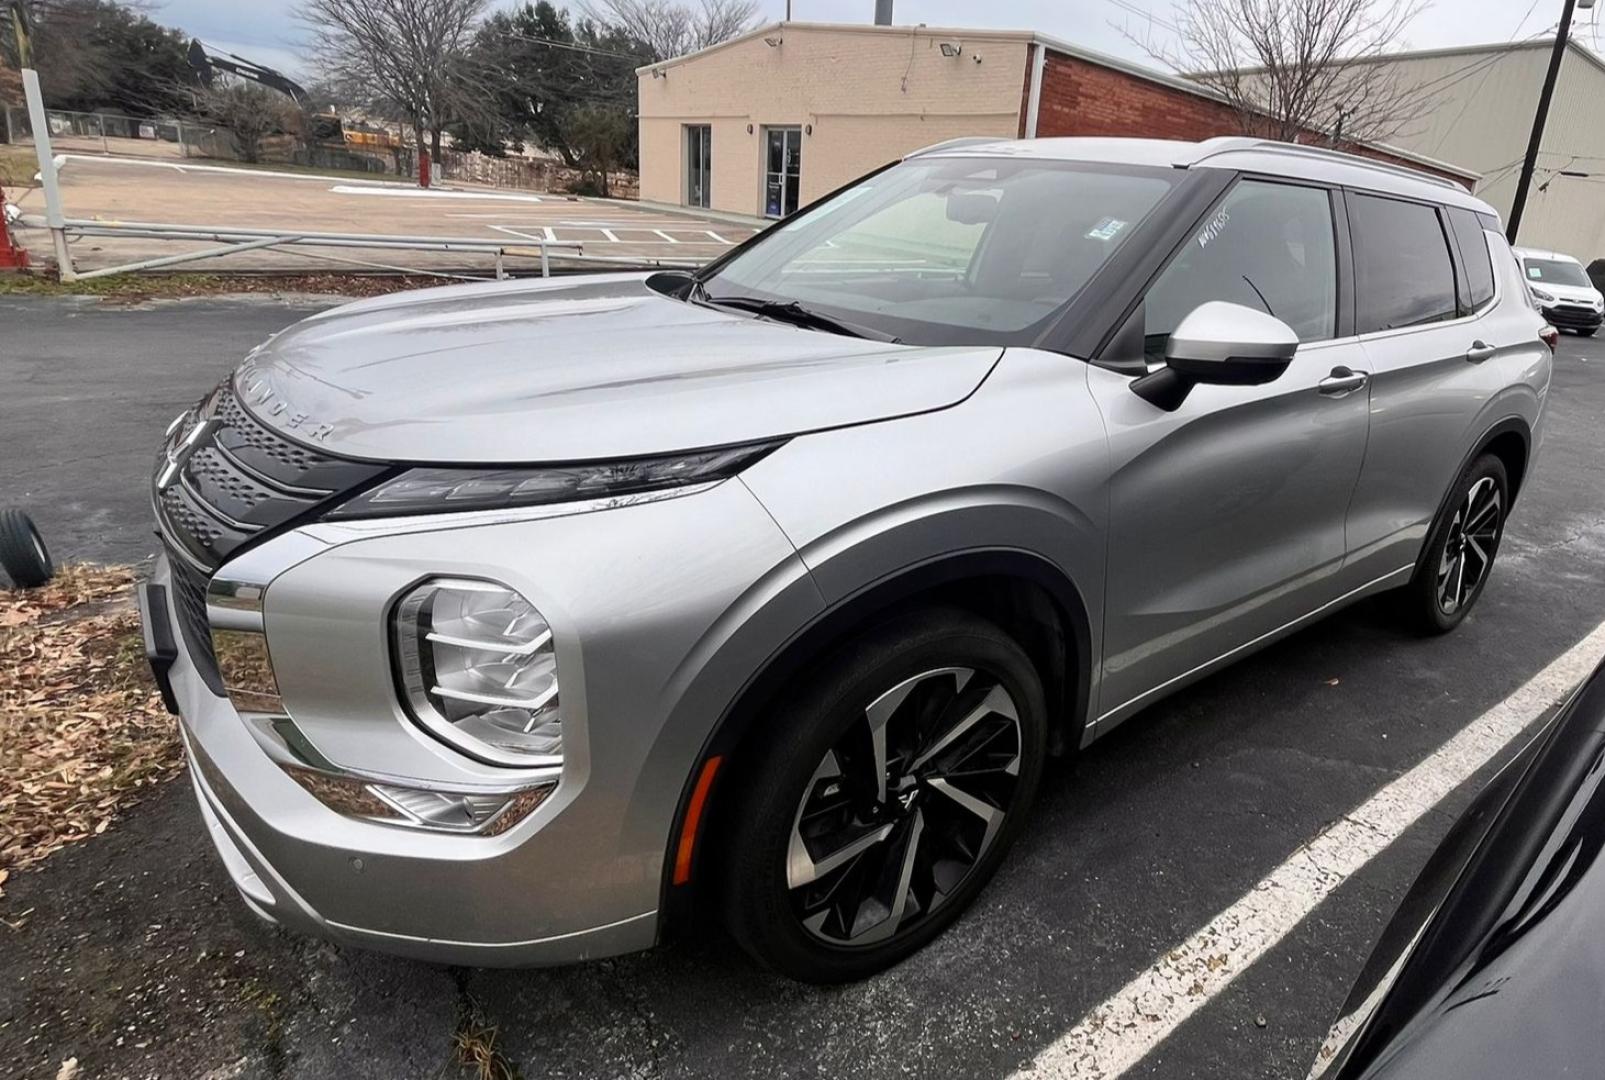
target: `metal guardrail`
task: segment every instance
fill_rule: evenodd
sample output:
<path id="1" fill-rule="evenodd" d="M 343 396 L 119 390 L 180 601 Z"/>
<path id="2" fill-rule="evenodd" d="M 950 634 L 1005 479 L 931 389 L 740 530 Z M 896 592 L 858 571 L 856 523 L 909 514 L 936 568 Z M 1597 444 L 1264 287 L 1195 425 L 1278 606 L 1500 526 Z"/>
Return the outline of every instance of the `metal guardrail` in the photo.
<path id="1" fill-rule="evenodd" d="M 472 238 L 296 231 L 224 226 L 205 226 L 63 218 L 53 226 L 48 215 L 23 214 L 19 221 L 25 227 L 59 229 L 68 241 L 78 236 L 201 242 L 217 243 L 217 247 L 138 261 L 102 269 L 68 272 L 67 264 L 62 262 L 62 280 L 82 280 L 173 265 L 242 252 L 277 247 L 359 248 L 383 250 L 458 251 L 488 254 L 494 257 L 495 275 L 499 280 L 508 276 L 504 260 L 509 255 L 539 258 L 542 277 L 551 275 L 551 250 L 573 251 L 572 259 L 586 259 L 581 243 L 540 241 L 528 244 L 509 244 L 481 238 Z"/>
<path id="2" fill-rule="evenodd" d="M 537 240 L 516 244 L 488 238 L 348 233 L 227 226 L 201 226 L 167 223 L 69 218 L 63 213 L 57 172 L 36 71 L 22 71 L 46 211 L 44 215 L 23 214 L 18 221 L 22 226 L 50 230 L 60 281 L 69 282 L 151 269 L 267 248 L 289 249 L 311 258 L 399 272 L 454 277 L 464 276 L 306 251 L 310 248 L 468 252 L 492 255 L 496 279 L 507 278 L 506 260 L 509 256 L 539 259 L 541 277 L 550 276 L 553 252 L 566 262 L 636 267 L 680 267 L 700 265 L 697 261 L 666 259 L 587 255 L 581 242 Z M 73 264 L 70 246 L 72 239 L 85 236 L 213 243 L 218 246 L 81 272 Z"/>

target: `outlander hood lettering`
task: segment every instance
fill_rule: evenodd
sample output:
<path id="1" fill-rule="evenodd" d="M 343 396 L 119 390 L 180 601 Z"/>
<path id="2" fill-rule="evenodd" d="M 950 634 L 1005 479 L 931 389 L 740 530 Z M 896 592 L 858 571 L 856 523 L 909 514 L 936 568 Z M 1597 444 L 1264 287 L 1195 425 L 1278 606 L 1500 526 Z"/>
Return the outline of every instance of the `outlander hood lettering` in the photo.
<path id="1" fill-rule="evenodd" d="M 334 430 L 329 423 L 314 420 L 306 412 L 294 410 L 288 401 L 275 392 L 268 374 L 260 369 L 257 352 L 243 363 L 235 374 L 239 395 L 248 406 L 261 417 L 276 420 L 280 429 L 303 438 L 321 442 Z"/>

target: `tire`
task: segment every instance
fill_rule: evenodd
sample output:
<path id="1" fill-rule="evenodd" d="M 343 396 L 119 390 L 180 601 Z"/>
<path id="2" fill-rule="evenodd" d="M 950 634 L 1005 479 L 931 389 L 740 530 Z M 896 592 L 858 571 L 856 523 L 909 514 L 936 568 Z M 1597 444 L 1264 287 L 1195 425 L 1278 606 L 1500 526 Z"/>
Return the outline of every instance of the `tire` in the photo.
<path id="1" fill-rule="evenodd" d="M 44 585 L 54 576 L 54 568 L 43 540 L 30 518 L 20 510 L 0 510 L 0 562 L 15 585 L 21 588 L 30 588 Z"/>
<path id="2" fill-rule="evenodd" d="M 1508 476 L 1502 461 L 1493 454 L 1483 454 L 1472 461 L 1458 478 L 1429 535 L 1424 553 L 1411 582 L 1400 591 L 1402 614 L 1413 629 L 1424 634 L 1443 634 L 1457 627 L 1476 603 L 1492 570 L 1510 501 Z M 1468 534 L 1466 527 L 1469 512 L 1473 530 Z"/>
<path id="3" fill-rule="evenodd" d="M 789 977 L 813 984 L 857 980 L 893 965 L 927 944 L 958 917 L 992 877 L 1021 826 L 1039 785 L 1047 744 L 1046 705 L 1040 680 L 1024 650 L 998 627 L 960 610 L 932 609 L 897 617 L 867 632 L 796 681 L 773 720 L 772 735 L 733 806 L 723 873 L 723 915 L 731 935 L 755 960 Z M 876 726 L 885 768 L 876 768 Z"/>
<path id="4" fill-rule="evenodd" d="M 1590 338 L 1595 336 L 1598 328 L 1592 328 L 1590 329 L 1582 329 L 1577 331 L 1577 334 L 1582 337 L 1586 337 Z"/>

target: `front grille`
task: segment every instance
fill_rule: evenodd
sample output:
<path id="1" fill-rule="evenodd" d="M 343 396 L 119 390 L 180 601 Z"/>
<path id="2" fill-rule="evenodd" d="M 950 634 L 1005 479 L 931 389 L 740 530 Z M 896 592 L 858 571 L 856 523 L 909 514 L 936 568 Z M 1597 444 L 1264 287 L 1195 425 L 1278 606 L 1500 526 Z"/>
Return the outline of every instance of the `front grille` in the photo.
<path id="1" fill-rule="evenodd" d="M 210 689 L 221 697 L 224 692 L 219 671 L 212 648 L 206 605 L 207 577 L 194 570 L 182 558 L 170 552 L 171 585 L 181 634 L 197 671 Z"/>
<path id="2" fill-rule="evenodd" d="M 236 398 L 230 381 L 225 380 L 171 431 L 157 460 L 153 497 L 158 524 L 172 563 L 174 591 L 184 637 L 208 685 L 220 692 L 206 614 L 206 588 L 213 573 L 230 557 L 282 528 L 308 516 L 345 493 L 380 476 L 387 466 L 335 457 L 291 441 L 255 419 Z"/>

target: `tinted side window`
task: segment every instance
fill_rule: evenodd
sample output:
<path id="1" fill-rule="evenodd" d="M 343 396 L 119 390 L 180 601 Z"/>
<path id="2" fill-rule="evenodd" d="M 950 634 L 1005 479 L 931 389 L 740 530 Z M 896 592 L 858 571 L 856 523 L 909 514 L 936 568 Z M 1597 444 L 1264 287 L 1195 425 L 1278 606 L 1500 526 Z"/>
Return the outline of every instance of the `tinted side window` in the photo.
<path id="1" fill-rule="evenodd" d="M 1463 307 L 1469 310 L 1480 308 L 1494 296 L 1494 277 L 1483 224 L 1474 212 L 1457 208 L 1448 208 L 1447 214 L 1460 249 L 1461 259 L 1466 271 L 1466 280 L 1461 282 L 1461 298 Z"/>
<path id="2" fill-rule="evenodd" d="M 1207 301 L 1229 301 L 1272 314 L 1294 328 L 1302 342 L 1329 339 L 1335 334 L 1337 283 L 1330 193 L 1323 189 L 1257 181 L 1239 182 L 1149 289 L 1144 302 L 1145 354 L 1160 358 L 1170 335 L 1188 314 Z"/>
<path id="3" fill-rule="evenodd" d="M 1357 331 L 1361 333 L 1424 324 L 1457 317 L 1455 276 L 1447 241 L 1436 209 L 1427 205 L 1362 194 L 1351 194 L 1348 201 L 1356 283 Z"/>

